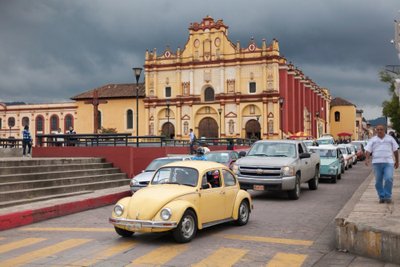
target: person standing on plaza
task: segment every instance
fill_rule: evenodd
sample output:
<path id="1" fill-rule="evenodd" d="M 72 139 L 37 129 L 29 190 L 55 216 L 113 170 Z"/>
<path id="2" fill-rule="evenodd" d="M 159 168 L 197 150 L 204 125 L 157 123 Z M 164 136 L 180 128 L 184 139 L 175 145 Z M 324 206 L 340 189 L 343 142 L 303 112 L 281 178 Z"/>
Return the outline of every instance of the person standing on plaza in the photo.
<path id="1" fill-rule="evenodd" d="M 375 136 L 369 140 L 365 148 L 366 152 L 366 157 L 365 164 L 369 167 L 371 154 L 372 154 L 372 162 L 373 168 L 375 175 L 376 180 L 375 185 L 378 195 L 379 199 L 379 203 L 391 203 L 392 199 L 393 177 L 394 169 L 397 169 L 399 165 L 399 161 L 398 150 L 399 147 L 395 140 L 389 135 L 385 134 L 385 129 L 384 125 L 377 125 L 375 131 L 376 129 L 376 136 Z M 395 160 L 394 162 L 393 155 Z"/>
<path id="2" fill-rule="evenodd" d="M 191 129 L 189 130 L 189 134 L 190 150 L 190 154 L 194 154 L 196 151 L 194 150 L 194 146 L 196 141 L 196 137 L 193 131 L 193 129 Z"/>
<path id="3" fill-rule="evenodd" d="M 25 125 L 24 129 L 22 135 L 23 133 L 22 147 L 23 145 L 23 157 L 27 156 L 30 157 L 31 155 L 32 139 L 29 130 L 29 126 L 27 125 Z M 28 147 L 28 154 L 26 154 L 26 147 Z"/>
<path id="4" fill-rule="evenodd" d="M 77 139 L 73 137 L 68 137 L 67 141 L 67 145 L 70 146 L 75 146 L 75 145 L 77 141 Z M 76 133 L 72 126 L 70 126 L 68 132 L 67 130 L 67 134 L 71 135 L 75 135 Z"/>

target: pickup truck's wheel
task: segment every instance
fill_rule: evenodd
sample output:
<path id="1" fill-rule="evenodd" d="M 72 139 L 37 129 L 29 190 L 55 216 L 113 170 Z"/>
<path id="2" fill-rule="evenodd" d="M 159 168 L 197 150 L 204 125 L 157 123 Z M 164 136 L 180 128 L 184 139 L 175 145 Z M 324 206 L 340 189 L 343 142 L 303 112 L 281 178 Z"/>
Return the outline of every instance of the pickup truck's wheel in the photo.
<path id="1" fill-rule="evenodd" d="M 116 227 L 114 227 L 116 232 L 118 232 L 116 233 L 123 237 L 129 237 L 133 235 L 134 233 L 134 232 L 123 229 Z"/>
<path id="2" fill-rule="evenodd" d="M 175 240 L 179 243 L 185 243 L 189 242 L 193 239 L 196 234 L 197 230 L 197 221 L 195 213 L 191 210 L 186 210 L 182 217 L 182 218 L 180 222 L 177 227 L 173 231 L 173 236 Z"/>
<path id="3" fill-rule="evenodd" d="M 308 185 L 310 190 L 314 190 L 318 189 L 319 181 L 319 167 L 317 166 L 315 170 L 315 174 L 313 179 L 312 177 L 312 179 L 308 181 Z"/>
<path id="4" fill-rule="evenodd" d="M 235 222 L 237 225 L 242 226 L 246 224 L 247 224 L 248 220 L 249 220 L 250 212 L 249 204 L 246 200 L 242 200 L 242 201 L 240 204 L 238 211 L 238 218 Z"/>
<path id="5" fill-rule="evenodd" d="M 331 183 L 335 184 L 336 182 L 337 184 L 337 177 L 338 179 L 337 174 L 336 174 L 332 176 L 331 177 L 331 181 L 330 179 Z"/>
<path id="6" fill-rule="evenodd" d="M 294 200 L 295 200 L 299 199 L 300 195 L 300 190 L 301 192 L 300 185 L 300 175 L 298 174 L 296 174 L 296 178 L 295 187 L 293 190 L 288 191 L 288 195 L 289 199 Z"/>

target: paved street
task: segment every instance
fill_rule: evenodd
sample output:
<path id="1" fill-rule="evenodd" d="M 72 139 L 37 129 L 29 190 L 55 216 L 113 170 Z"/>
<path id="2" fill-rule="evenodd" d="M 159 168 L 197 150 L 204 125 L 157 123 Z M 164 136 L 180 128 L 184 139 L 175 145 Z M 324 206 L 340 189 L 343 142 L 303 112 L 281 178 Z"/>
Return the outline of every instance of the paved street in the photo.
<path id="1" fill-rule="evenodd" d="M 177 245 L 169 234 L 139 234 L 127 239 L 119 238 L 108 221 L 113 206 L 105 207 L 58 218 L 6 231 L 0 232 L 0 266 L 93 266 L 154 266 L 158 265 L 171 266 L 300 266 L 366 266 L 385 266 L 380 262 L 355 256 L 348 253 L 336 252 L 335 247 L 335 231 L 333 219 L 353 193 L 369 174 L 370 170 L 363 163 L 359 163 L 344 174 L 337 184 L 321 183 L 318 191 L 310 191 L 305 183 L 302 187 L 301 199 L 294 201 L 288 200 L 285 194 L 252 192 L 255 207 L 247 226 L 239 227 L 229 224 L 222 225 L 200 231 L 195 239 L 189 244 Z"/>

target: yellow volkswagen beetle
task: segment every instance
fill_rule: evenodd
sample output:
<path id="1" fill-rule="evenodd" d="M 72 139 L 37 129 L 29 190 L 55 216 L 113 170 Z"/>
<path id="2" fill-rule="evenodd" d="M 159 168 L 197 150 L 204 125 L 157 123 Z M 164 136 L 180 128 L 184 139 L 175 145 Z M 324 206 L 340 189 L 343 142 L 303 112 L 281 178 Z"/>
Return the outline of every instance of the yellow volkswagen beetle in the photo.
<path id="1" fill-rule="evenodd" d="M 149 186 L 136 192 L 130 197 L 126 197 L 118 201 L 113 210 L 112 215 L 109 220 L 114 226 L 117 233 L 124 237 L 129 237 L 135 232 L 157 232 L 172 231 L 174 239 L 178 242 L 183 243 L 191 241 L 199 230 L 214 225 L 234 220 L 238 226 L 247 224 L 253 206 L 250 194 L 241 189 L 235 175 L 224 165 L 208 161 L 180 161 L 165 165 L 157 170 Z"/>

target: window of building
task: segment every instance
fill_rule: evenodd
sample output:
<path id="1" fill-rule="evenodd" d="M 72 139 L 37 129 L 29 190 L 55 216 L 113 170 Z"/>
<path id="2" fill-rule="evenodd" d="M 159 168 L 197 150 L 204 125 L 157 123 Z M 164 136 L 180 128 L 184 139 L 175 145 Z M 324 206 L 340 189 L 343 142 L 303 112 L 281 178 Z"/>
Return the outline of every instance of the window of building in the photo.
<path id="1" fill-rule="evenodd" d="M 215 98 L 214 93 L 214 89 L 210 87 L 209 87 L 205 89 L 204 94 L 204 100 L 207 101 L 212 101 L 216 100 L 213 98 Z"/>
<path id="2" fill-rule="evenodd" d="M 37 118 L 36 116 L 36 131 L 38 132 L 42 132 L 43 134 L 44 128 L 44 123 L 43 125 L 44 120 L 42 116 L 38 116 Z"/>
<path id="3" fill-rule="evenodd" d="M 249 93 L 255 93 L 256 91 L 256 82 L 249 82 Z"/>
<path id="4" fill-rule="evenodd" d="M 340 113 L 341 112 L 337 111 L 334 113 L 335 121 L 338 122 L 340 121 Z"/>
<path id="5" fill-rule="evenodd" d="M 189 124 L 186 120 L 183 124 L 184 126 L 184 134 L 187 135 L 188 135 L 189 128 Z"/>
<path id="6" fill-rule="evenodd" d="M 9 117 L 8 120 L 8 127 L 14 127 L 15 125 L 15 118 L 13 117 Z"/>
<path id="7" fill-rule="evenodd" d="M 57 115 L 52 115 L 50 118 L 50 130 L 51 132 L 56 131 L 58 130 L 59 126 L 59 119 Z"/>
<path id="8" fill-rule="evenodd" d="M 70 127 L 74 128 L 73 117 L 71 114 L 67 114 L 64 119 L 64 124 L 65 130 L 69 130 Z"/>
<path id="9" fill-rule="evenodd" d="M 101 111 L 98 111 L 98 129 L 102 129 L 102 115 Z"/>
<path id="10" fill-rule="evenodd" d="M 126 115 L 127 123 L 126 121 L 127 129 L 133 129 L 133 112 L 130 108 L 129 110 L 127 110 Z"/>
<path id="11" fill-rule="evenodd" d="M 22 125 L 23 127 L 28 126 L 29 128 L 29 118 L 27 117 L 23 117 L 22 120 Z"/>
<path id="12" fill-rule="evenodd" d="M 165 87 L 165 97 L 171 97 L 171 87 Z"/>
<path id="13" fill-rule="evenodd" d="M 356 121 L 356 127 L 359 127 L 360 125 L 359 121 Z"/>
<path id="14" fill-rule="evenodd" d="M 273 134 L 274 132 L 274 124 L 273 120 L 269 120 L 268 123 L 268 132 L 269 134 Z"/>

